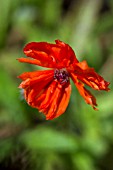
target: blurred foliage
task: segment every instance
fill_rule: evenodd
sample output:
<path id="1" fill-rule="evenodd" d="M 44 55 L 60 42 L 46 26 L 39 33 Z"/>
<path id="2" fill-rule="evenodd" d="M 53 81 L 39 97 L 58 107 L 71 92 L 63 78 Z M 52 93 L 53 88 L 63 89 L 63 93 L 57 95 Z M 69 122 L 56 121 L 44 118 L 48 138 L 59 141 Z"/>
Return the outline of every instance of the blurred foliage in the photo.
<path id="1" fill-rule="evenodd" d="M 113 79 L 113 0 L 80 0 L 82 1 L 74 0 L 24 0 L 0 0 L 0 7 L 0 73 L 0 169 L 4 170 L 8 169 L 37 170 L 101 170 L 113 170 L 113 85 L 112 87 Z M 28 106 L 22 97 L 22 92 L 18 88 L 20 81 L 16 76 L 25 71 L 29 71 L 43 68 L 27 64 L 22 64 L 17 62 L 16 59 L 23 56 L 22 49 L 27 42 L 36 41 L 47 41 L 53 43 L 55 39 L 59 39 L 70 44 L 74 49 L 79 60 L 87 60 L 90 66 L 95 68 L 97 72 L 101 74 L 107 81 L 111 82 L 111 90 L 109 93 L 103 92 L 98 92 L 94 91 L 98 103 L 99 111 L 95 111 L 84 102 L 72 82 L 72 93 L 69 106 L 67 110 L 63 115 L 56 119 L 51 121 L 46 121 L 44 116 L 35 109 Z"/>

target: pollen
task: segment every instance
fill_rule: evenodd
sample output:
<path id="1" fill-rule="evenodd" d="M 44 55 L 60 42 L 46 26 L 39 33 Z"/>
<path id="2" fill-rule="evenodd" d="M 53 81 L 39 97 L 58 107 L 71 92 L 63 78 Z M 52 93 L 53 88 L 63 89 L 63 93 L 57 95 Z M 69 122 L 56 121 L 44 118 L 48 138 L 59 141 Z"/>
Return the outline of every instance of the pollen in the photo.
<path id="1" fill-rule="evenodd" d="M 54 79 L 56 79 L 59 83 L 63 85 L 64 84 L 68 82 L 69 82 L 69 74 L 66 69 L 55 69 L 54 72 Z"/>

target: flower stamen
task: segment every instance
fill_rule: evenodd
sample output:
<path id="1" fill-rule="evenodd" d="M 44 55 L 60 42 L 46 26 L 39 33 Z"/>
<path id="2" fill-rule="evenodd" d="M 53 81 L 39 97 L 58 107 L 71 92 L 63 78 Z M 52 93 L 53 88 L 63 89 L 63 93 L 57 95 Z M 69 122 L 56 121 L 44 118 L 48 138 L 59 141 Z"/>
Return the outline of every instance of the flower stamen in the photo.
<path id="1" fill-rule="evenodd" d="M 57 79 L 58 82 L 63 85 L 64 84 L 68 82 L 69 82 L 69 74 L 66 69 L 55 69 L 54 72 L 54 79 Z"/>

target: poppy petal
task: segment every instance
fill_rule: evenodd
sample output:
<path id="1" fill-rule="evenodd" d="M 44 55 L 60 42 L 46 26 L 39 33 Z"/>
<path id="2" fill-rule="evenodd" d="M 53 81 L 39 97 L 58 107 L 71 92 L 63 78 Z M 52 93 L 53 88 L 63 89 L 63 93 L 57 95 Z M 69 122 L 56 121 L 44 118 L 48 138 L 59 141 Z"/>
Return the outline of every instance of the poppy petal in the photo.
<path id="1" fill-rule="evenodd" d="M 51 101 L 50 100 L 50 104 L 46 115 L 46 120 L 49 120 L 55 118 L 56 113 L 58 106 L 59 100 L 61 96 L 62 88 L 62 87 L 58 82 L 58 84 L 54 92 L 54 94 Z"/>
<path id="2" fill-rule="evenodd" d="M 50 119 L 51 115 L 52 117 L 55 112 L 57 108 L 57 103 L 58 97 L 61 91 L 62 86 L 60 86 L 62 85 L 58 86 L 58 82 L 56 81 L 52 81 L 47 88 L 45 88 L 36 100 L 37 106 L 37 107 L 39 110 L 39 111 L 44 113 L 46 117 L 46 119 Z M 49 111 L 52 110 L 52 112 Z"/>
<path id="3" fill-rule="evenodd" d="M 55 40 L 56 44 L 52 44 L 45 42 L 32 42 L 27 44 L 24 48 L 24 52 L 27 57 L 30 57 L 34 59 L 32 60 L 22 58 L 18 59 L 21 62 L 26 62 L 31 64 L 35 64 L 43 67 L 54 68 L 59 68 L 68 67 L 73 64 L 78 62 L 78 61 L 73 50 L 72 49 L 69 45 L 64 43 L 59 40 Z"/>
<path id="4" fill-rule="evenodd" d="M 65 87 L 65 88 L 63 92 L 62 91 L 62 96 L 60 101 L 59 104 L 56 114 L 54 118 L 55 118 L 59 116 L 64 113 L 68 105 L 71 93 L 71 86 L 69 83 L 67 87 Z"/>
<path id="5" fill-rule="evenodd" d="M 39 111 L 44 113 L 46 117 L 46 120 L 50 120 L 55 118 L 59 116 L 64 113 L 68 105 L 70 97 L 71 91 L 71 86 L 68 82 L 68 85 L 64 85 L 64 87 L 61 86 L 63 85 L 60 85 L 57 81 L 53 81 L 42 93 L 37 99 L 37 107 L 39 110 Z"/>
<path id="6" fill-rule="evenodd" d="M 77 63 L 78 63 L 78 61 L 74 52 L 72 48 L 67 44 L 59 40 L 55 40 L 56 44 L 61 47 L 61 50 L 59 56 L 59 60 L 61 60 L 64 66 L 67 67 L 68 67 L 72 64 L 73 65 Z"/>
<path id="7" fill-rule="evenodd" d="M 16 60 L 20 61 L 18 62 L 23 62 L 31 64 L 38 65 L 40 66 L 41 64 L 39 60 L 33 59 L 24 58 L 20 58 Z"/>
<path id="8" fill-rule="evenodd" d="M 37 107 L 36 105 L 36 101 L 35 101 L 38 96 L 43 90 L 47 86 L 49 85 L 53 78 L 54 72 L 53 70 L 44 70 L 46 71 L 42 71 L 28 72 L 24 73 L 19 76 L 19 78 L 23 79 L 25 81 L 22 81 L 22 82 L 19 87 L 19 88 L 23 88 L 24 90 L 24 96 L 28 104 L 32 106 L 33 107 Z"/>
<path id="9" fill-rule="evenodd" d="M 38 65 L 41 66 L 45 67 L 52 68 L 56 67 L 56 57 L 58 54 L 60 50 L 60 49 L 56 44 L 52 44 L 45 42 L 30 42 L 32 43 L 28 43 L 24 48 L 24 51 L 25 55 L 32 58 L 37 60 Z"/>
<path id="10" fill-rule="evenodd" d="M 49 76 L 55 74 L 53 72 L 55 71 L 51 70 L 44 70 L 42 71 L 38 70 L 40 71 L 35 71 L 22 73 L 22 74 L 17 77 L 23 80 L 25 80 L 29 78 L 30 79 L 35 78 L 39 78 L 37 79 L 42 78 L 44 79 L 46 76 L 47 78 L 47 74 Z"/>
<path id="11" fill-rule="evenodd" d="M 81 96 L 85 99 L 86 103 L 92 106 L 94 110 L 99 110 L 94 106 L 97 106 L 96 99 L 90 92 L 90 91 L 87 90 L 84 86 L 84 84 L 77 80 L 77 76 L 72 73 L 71 75 L 72 79 L 74 82 L 74 83 L 76 86 Z"/>
<path id="12" fill-rule="evenodd" d="M 108 85 L 110 84 L 110 83 L 104 80 L 103 77 L 102 77 L 98 74 L 95 72 L 94 68 L 90 68 L 87 63 L 86 61 L 82 61 L 84 62 L 80 62 L 76 64 L 74 73 L 75 73 L 78 79 L 89 86 L 96 90 L 102 90 L 109 91 Z"/>
<path id="13" fill-rule="evenodd" d="M 42 81 L 42 83 L 47 81 L 51 78 L 52 80 L 54 73 L 54 71 L 52 70 L 47 70 L 45 71 L 40 71 L 30 72 L 26 72 L 22 74 L 19 76 L 18 77 L 23 80 L 19 86 L 19 88 L 26 88 L 27 87 L 35 84 Z"/>

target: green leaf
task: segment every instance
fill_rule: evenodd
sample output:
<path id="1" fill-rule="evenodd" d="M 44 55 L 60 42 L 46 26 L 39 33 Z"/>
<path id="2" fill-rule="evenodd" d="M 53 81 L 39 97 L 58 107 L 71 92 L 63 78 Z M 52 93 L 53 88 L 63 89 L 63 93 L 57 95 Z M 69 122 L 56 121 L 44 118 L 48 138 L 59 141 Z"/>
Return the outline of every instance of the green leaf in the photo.
<path id="1" fill-rule="evenodd" d="M 72 159 L 74 164 L 75 164 L 76 169 L 79 170 L 96 170 L 94 167 L 93 163 L 93 159 L 86 153 L 79 152 L 81 153 L 77 153 L 76 155 L 73 155 Z"/>
<path id="2" fill-rule="evenodd" d="M 78 149 L 78 145 L 76 140 L 71 136 L 48 128 L 38 128 L 24 133 L 21 137 L 21 139 L 22 143 L 26 145 L 26 147 L 27 147 L 32 150 L 51 151 L 49 150 L 53 151 L 70 152 L 74 152 Z"/>

